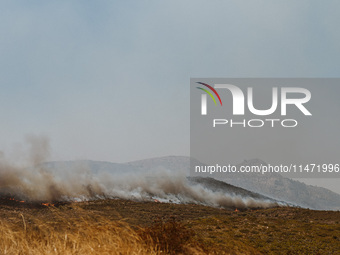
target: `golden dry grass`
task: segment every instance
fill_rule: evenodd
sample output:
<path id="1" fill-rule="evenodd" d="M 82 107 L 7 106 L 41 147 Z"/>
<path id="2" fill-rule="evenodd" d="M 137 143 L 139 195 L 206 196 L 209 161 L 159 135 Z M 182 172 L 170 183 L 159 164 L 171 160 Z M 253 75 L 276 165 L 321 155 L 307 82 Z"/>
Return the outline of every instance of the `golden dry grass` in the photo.
<path id="1" fill-rule="evenodd" d="M 102 217 L 95 217 L 87 215 L 86 212 L 78 208 L 74 208 L 72 215 L 53 208 L 53 216 L 49 221 L 45 219 L 40 219 L 31 215 L 18 214 L 18 217 L 8 220 L 0 219 L 0 254 L 30 254 L 34 255 L 45 254 L 140 254 L 160 254 L 156 247 L 150 242 L 146 243 L 128 224 L 122 221 L 110 221 Z"/>
<path id="2" fill-rule="evenodd" d="M 234 211 L 195 205 L 171 204 L 108 199 L 78 203 L 71 203 L 49 207 L 38 204 L 23 203 L 4 200 L 0 205 L 0 254 L 135 254 L 274 254 L 340 254 L 340 212 L 322 211 L 316 211 L 298 208 L 276 208 L 256 210 Z"/>

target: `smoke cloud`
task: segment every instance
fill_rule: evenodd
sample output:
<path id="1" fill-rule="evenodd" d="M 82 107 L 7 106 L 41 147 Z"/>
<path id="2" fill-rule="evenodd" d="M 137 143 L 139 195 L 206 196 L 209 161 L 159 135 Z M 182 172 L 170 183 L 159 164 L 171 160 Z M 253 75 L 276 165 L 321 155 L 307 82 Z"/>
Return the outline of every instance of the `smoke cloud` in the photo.
<path id="1" fill-rule="evenodd" d="M 24 164 L 15 164 L 15 162 L 10 162 L 3 154 L 0 159 L 0 196 L 9 196 L 17 199 L 34 202 L 79 201 L 110 198 L 120 198 L 141 201 L 157 200 L 161 202 L 184 203 L 193 203 L 211 206 L 228 208 L 232 207 L 243 208 L 264 208 L 278 206 L 278 203 L 263 199 L 257 199 L 249 197 L 244 197 L 226 193 L 222 191 L 213 191 L 202 184 L 190 182 L 184 173 L 179 171 L 175 172 L 165 169 L 150 169 L 150 171 L 120 172 L 111 173 L 109 172 L 99 172 L 95 173 L 84 163 L 80 163 L 72 165 L 71 169 L 68 167 L 52 170 L 45 163 L 48 159 L 50 149 L 48 139 L 44 137 L 32 136 L 27 137 L 28 151 L 28 161 Z"/>

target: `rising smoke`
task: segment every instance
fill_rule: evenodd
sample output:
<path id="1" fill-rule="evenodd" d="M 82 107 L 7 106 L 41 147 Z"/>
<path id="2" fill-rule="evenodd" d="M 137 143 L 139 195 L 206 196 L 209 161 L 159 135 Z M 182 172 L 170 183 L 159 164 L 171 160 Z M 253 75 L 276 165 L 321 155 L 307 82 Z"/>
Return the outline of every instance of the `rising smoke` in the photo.
<path id="1" fill-rule="evenodd" d="M 184 203 L 194 203 L 217 207 L 258 208 L 262 208 L 278 206 L 278 203 L 269 200 L 238 196 L 220 191 L 213 191 L 201 184 L 189 182 L 185 174 L 181 172 L 174 173 L 167 169 L 144 171 L 136 171 L 132 173 L 108 173 L 110 172 L 95 173 L 85 164 L 81 163 L 73 165 L 72 169 L 57 169 L 53 171 L 47 167 L 46 162 L 49 156 L 49 146 L 48 139 L 44 137 L 31 136 L 27 138 L 28 149 L 27 153 L 28 157 L 25 164 L 17 164 L 9 160 L 3 155 L 0 159 L 0 196 L 8 196 L 27 201 L 34 202 L 78 201 L 111 198 L 116 198 L 131 199 L 139 201 L 156 200 L 163 202 Z"/>

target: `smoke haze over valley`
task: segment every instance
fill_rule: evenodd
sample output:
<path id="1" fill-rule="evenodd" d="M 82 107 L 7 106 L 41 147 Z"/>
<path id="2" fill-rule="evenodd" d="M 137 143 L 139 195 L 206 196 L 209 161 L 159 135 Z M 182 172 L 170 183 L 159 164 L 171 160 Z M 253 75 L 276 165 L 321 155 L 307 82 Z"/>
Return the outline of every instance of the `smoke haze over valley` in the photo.
<path id="1" fill-rule="evenodd" d="M 264 208 L 278 206 L 299 206 L 317 209 L 339 209 L 340 195 L 327 190 L 305 185 L 305 184 L 290 180 L 279 175 L 274 175 L 258 178 L 256 176 L 240 178 L 230 176 L 226 178 L 220 177 L 220 181 L 211 178 L 201 177 L 189 177 L 189 171 L 190 157 L 168 157 L 149 159 L 122 164 L 87 160 L 58 162 L 48 162 L 49 144 L 47 139 L 43 137 L 29 136 L 27 140 L 27 152 L 26 163 L 17 164 L 8 160 L 3 154 L 0 163 L 0 191 L 2 195 L 33 202 L 38 201 L 79 201 L 109 198 L 120 198 L 141 201 L 154 201 L 176 203 L 194 203 L 216 207 L 231 208 Z M 307 194 L 318 194 L 308 197 L 302 190 L 308 190 Z"/>

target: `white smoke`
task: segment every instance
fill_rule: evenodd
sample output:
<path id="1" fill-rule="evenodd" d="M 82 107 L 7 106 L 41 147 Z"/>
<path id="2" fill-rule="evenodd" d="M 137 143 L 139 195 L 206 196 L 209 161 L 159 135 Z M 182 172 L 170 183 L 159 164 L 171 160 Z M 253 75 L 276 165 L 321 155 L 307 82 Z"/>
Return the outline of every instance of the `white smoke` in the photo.
<path id="1" fill-rule="evenodd" d="M 43 163 L 48 159 L 49 151 L 48 140 L 45 138 L 32 136 L 28 139 L 29 149 L 28 154 L 29 156 L 28 165 L 17 165 L 7 160 L 4 156 L 0 158 L 0 195 L 5 196 L 9 196 L 28 201 L 78 201 L 109 198 L 117 198 L 130 199 L 140 201 L 152 200 L 156 199 L 162 202 L 185 203 L 194 203 L 216 207 L 259 208 L 278 206 L 278 204 L 272 201 L 262 199 L 248 198 L 237 196 L 220 191 L 215 192 L 205 187 L 201 184 L 189 182 L 185 174 L 179 171 L 175 172 L 165 169 L 157 169 L 146 171 L 138 171 L 126 173 L 113 173 L 105 172 L 93 173 L 86 164 L 73 165 L 73 168 L 57 169 L 52 171 Z"/>

